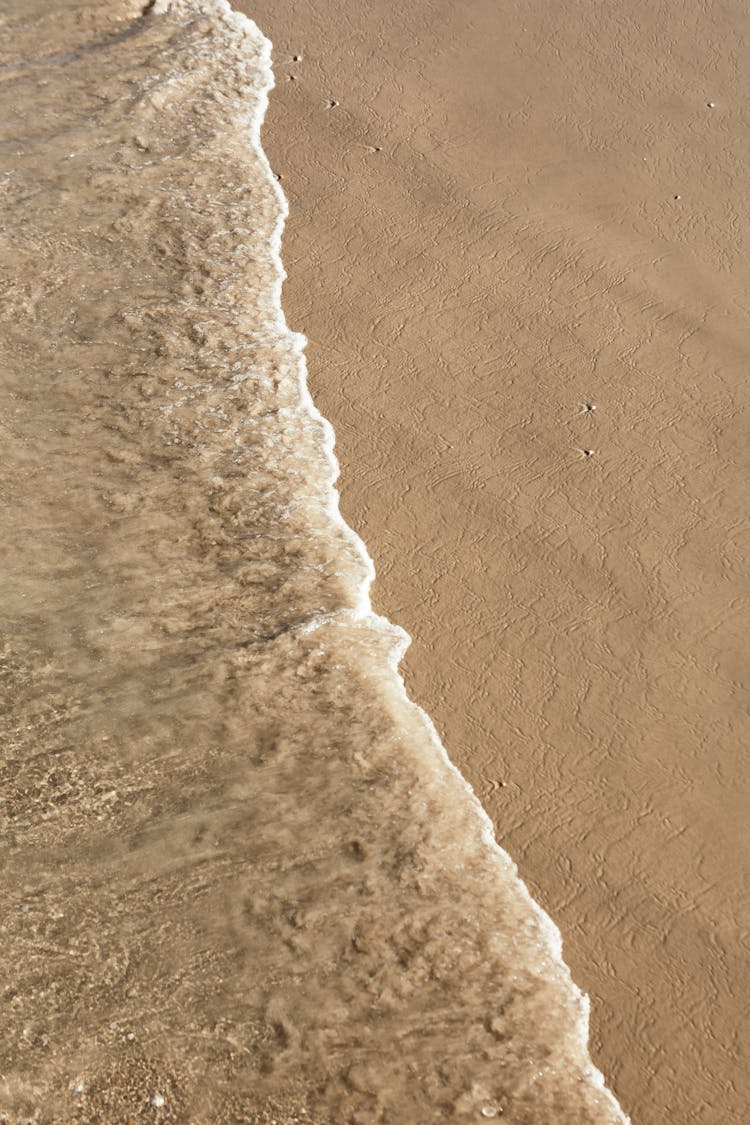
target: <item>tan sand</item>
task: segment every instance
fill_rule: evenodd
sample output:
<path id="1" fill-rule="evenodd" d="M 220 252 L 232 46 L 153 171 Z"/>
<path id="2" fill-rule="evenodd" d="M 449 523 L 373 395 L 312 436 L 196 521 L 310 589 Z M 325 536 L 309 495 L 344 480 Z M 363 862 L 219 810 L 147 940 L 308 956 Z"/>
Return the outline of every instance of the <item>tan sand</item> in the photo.
<path id="1" fill-rule="evenodd" d="M 265 124 L 264 143 L 291 203 L 284 248 L 287 317 L 309 336 L 311 392 L 337 432 L 344 514 L 364 538 L 377 565 L 376 605 L 415 638 L 404 666 L 411 694 L 434 716 L 452 757 L 473 784 L 534 895 L 561 926 L 574 978 L 592 995 L 592 1053 L 624 1106 L 640 1124 L 742 1122 L 748 1105 L 747 794 L 742 755 L 748 734 L 739 686 L 748 624 L 745 497 L 748 322 L 747 6 L 734 0 L 699 5 L 472 1 L 412 4 L 249 0 L 241 5 L 273 41 L 278 84 Z"/>

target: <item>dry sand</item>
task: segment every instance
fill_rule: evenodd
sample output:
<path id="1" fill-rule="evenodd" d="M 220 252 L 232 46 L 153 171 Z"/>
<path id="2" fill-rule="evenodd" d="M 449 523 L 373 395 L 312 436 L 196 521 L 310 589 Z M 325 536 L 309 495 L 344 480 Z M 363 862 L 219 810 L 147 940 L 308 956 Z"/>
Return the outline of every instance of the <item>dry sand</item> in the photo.
<path id="1" fill-rule="evenodd" d="M 700 5 L 530 2 L 370 3 L 254 0 L 240 4 L 273 41 L 277 81 L 263 139 L 291 204 L 284 249 L 287 319 L 308 335 L 311 391 L 337 432 L 344 514 L 367 542 L 377 566 L 376 605 L 415 638 L 404 667 L 411 694 L 435 718 L 451 755 L 474 786 L 533 893 L 562 927 L 567 962 L 592 999 L 592 1052 L 625 1108 L 639 1124 L 741 1122 L 747 1110 L 748 876 L 742 647 L 748 627 L 745 499 L 748 318 L 747 6 L 734 0 Z"/>

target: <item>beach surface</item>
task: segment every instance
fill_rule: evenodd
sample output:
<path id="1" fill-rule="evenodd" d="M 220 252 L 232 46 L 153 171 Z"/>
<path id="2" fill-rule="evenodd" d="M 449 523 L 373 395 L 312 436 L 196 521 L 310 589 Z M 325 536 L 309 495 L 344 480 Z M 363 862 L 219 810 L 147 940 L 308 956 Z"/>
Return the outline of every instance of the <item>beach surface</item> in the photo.
<path id="1" fill-rule="evenodd" d="M 0 347 L 3 442 L 2 665 L 3 888 L 0 1056 L 0 1121 L 315 1124 L 504 1120 L 526 1125 L 743 1122 L 747 1104 L 748 894 L 745 669 L 748 325 L 746 75 L 749 18 L 740 4 L 636 7 L 496 3 L 236 4 L 253 25 L 220 0 L 6 1 L 2 15 L 2 191 L 9 220 L 1 249 L 6 317 Z"/>
<path id="2" fill-rule="evenodd" d="M 273 41 L 277 83 L 264 128 L 264 144 L 291 204 L 284 240 L 286 313 L 308 337 L 311 393 L 336 430 L 344 516 L 364 538 L 377 567 L 374 604 L 413 636 L 403 665 L 410 694 L 433 716 L 450 756 L 473 785 L 532 892 L 562 929 L 565 959 L 592 1002 L 592 1052 L 624 1106 L 640 1124 L 743 1122 L 750 1102 L 747 1015 L 749 898 L 747 756 L 749 261 L 747 5 L 734 1 L 696 5 L 471 1 L 316 5 L 250 0 L 241 3 Z"/>
<path id="3" fill-rule="evenodd" d="M 169 1122 L 197 1125 L 364 1125 L 501 1119 L 521 1125 L 624 1125 L 626 1118 L 588 1055 L 588 1004 L 562 959 L 559 931 L 530 896 L 474 793 L 448 758 L 426 713 L 408 699 L 398 668 L 409 637 L 371 608 L 372 560 L 339 511 L 332 432 L 308 394 L 303 339 L 282 314 L 280 238 L 287 203 L 259 142 L 271 81 L 270 44 L 255 24 L 220 0 L 159 0 L 154 4 L 9 0 L 2 12 L 0 183 L 7 220 L 0 250 L 6 316 L 0 341 L 0 418 L 3 426 L 0 770 L 3 887 L 0 1050 L 0 1122 L 18 1124 Z"/>

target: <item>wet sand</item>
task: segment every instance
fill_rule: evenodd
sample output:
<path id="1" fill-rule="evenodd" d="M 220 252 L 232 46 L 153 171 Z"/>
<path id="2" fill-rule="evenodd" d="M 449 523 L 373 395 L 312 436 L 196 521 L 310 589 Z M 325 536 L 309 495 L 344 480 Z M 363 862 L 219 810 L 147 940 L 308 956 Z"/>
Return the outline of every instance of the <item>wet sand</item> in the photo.
<path id="1" fill-rule="evenodd" d="M 748 1106 L 748 917 L 746 672 L 748 309 L 747 7 L 735 1 L 688 8 L 671 4 L 424 3 L 314 6 L 254 0 L 242 4 L 273 42 L 277 84 L 264 128 L 264 145 L 289 197 L 284 305 L 291 324 L 308 335 L 311 393 L 336 430 L 344 515 L 365 540 L 377 566 L 374 604 L 413 636 L 404 666 L 409 692 L 434 718 L 451 756 L 474 786 L 529 887 L 563 930 L 565 959 L 592 1000 L 592 1052 L 625 1108 L 641 1124 L 742 1122 Z"/>

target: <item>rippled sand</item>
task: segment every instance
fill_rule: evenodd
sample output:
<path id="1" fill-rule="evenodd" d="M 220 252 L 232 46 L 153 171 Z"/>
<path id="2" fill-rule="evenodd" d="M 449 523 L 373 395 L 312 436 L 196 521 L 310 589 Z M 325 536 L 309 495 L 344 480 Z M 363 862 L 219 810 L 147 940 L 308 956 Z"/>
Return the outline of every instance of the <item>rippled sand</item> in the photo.
<path id="1" fill-rule="evenodd" d="M 3 433 L 3 888 L 0 1054 L 0 1108 L 11 1120 L 117 1122 L 131 1121 L 422 1122 L 500 1118 L 521 1123 L 625 1121 L 586 1053 L 586 1005 L 561 960 L 557 930 L 532 902 L 473 795 L 447 759 L 426 716 L 407 700 L 396 667 L 405 635 L 369 610 L 371 563 L 337 513 L 330 432 L 305 392 L 302 339 L 287 329 L 279 309 L 282 196 L 257 140 L 270 77 L 268 45 L 255 27 L 219 2 L 134 3 L 6 3 L 2 13 L 2 184 L 8 225 L 2 252 L 5 323 L 0 390 Z"/>

